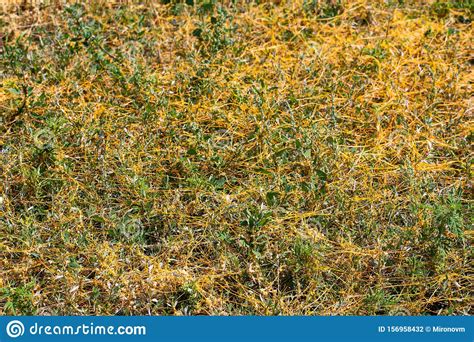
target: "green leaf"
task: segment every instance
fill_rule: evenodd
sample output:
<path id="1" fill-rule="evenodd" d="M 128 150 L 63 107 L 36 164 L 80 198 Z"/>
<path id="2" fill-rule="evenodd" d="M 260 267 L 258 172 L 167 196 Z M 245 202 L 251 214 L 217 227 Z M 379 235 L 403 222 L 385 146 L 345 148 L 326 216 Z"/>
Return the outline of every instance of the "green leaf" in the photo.
<path id="1" fill-rule="evenodd" d="M 315 172 L 321 181 L 325 182 L 326 180 L 327 182 L 327 174 L 321 170 L 316 170 Z"/>
<path id="2" fill-rule="evenodd" d="M 193 148 L 188 149 L 187 154 L 190 155 L 197 155 L 197 151 L 196 148 L 193 147 Z"/>
<path id="3" fill-rule="evenodd" d="M 277 192 L 271 191 L 266 193 L 266 198 L 267 204 L 271 206 L 275 206 L 279 201 L 279 193 Z"/>

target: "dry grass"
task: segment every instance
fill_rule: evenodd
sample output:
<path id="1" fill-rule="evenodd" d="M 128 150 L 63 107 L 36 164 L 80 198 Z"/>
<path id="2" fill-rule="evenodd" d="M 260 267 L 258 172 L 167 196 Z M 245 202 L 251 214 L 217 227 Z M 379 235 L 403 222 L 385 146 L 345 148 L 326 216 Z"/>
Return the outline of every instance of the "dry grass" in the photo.
<path id="1" fill-rule="evenodd" d="M 360 1 L 292 1 L 219 3 L 207 1 L 136 4 L 87 3 L 72 5 L 10 6 L 1 14 L 0 168 L 0 314 L 254 314 L 263 315 L 362 314 L 473 314 L 472 125 L 473 8 L 470 2 Z"/>

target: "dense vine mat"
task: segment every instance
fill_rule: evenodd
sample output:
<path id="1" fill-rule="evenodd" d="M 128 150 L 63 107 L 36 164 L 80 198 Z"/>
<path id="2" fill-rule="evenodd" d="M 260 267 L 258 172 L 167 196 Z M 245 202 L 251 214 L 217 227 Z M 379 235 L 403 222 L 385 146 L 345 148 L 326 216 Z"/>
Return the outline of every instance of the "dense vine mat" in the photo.
<path id="1" fill-rule="evenodd" d="M 189 1 L 111 3 L 103 2 L 6 4 L 1 15 L 0 162 L 0 314 L 256 314 L 261 315 L 364 314 L 473 314 L 472 108 L 473 12 L 472 1 Z"/>

